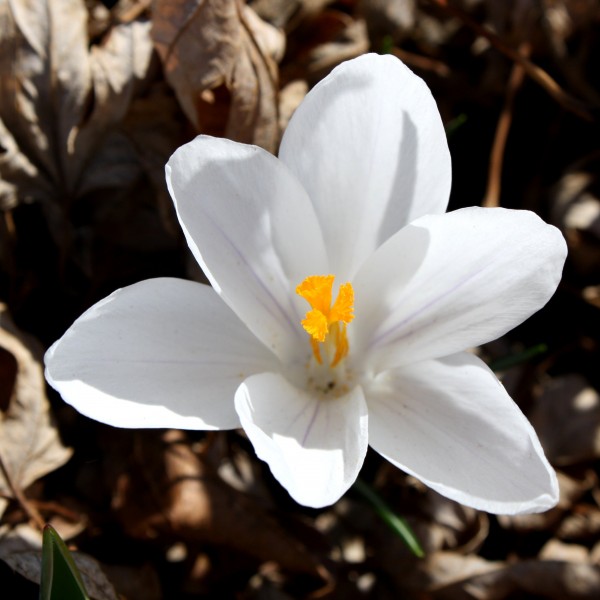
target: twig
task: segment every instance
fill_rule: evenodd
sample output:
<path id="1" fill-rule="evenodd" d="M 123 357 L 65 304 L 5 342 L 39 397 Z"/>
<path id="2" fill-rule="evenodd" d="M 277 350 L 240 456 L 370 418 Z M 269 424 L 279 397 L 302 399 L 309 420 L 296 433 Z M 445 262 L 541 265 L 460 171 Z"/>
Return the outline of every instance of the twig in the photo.
<path id="1" fill-rule="evenodd" d="M 500 37 L 491 30 L 475 21 L 463 10 L 453 5 L 447 0 L 426 0 L 437 6 L 446 12 L 458 18 L 478 35 L 486 38 L 494 47 L 513 61 L 521 65 L 526 73 L 530 77 L 537 83 L 556 101 L 564 108 L 584 119 L 590 121 L 595 121 L 586 105 L 563 90 L 560 86 L 548 73 L 502 41 Z"/>
<path id="2" fill-rule="evenodd" d="M 132 6 L 119 15 L 117 20 L 121 23 L 128 23 L 133 21 L 140 17 L 144 12 L 150 8 L 152 4 L 152 0 L 137 0 Z"/>
<path id="3" fill-rule="evenodd" d="M 433 72 L 439 76 L 445 78 L 449 76 L 451 72 L 448 66 L 441 61 L 422 55 L 410 52 L 397 47 L 392 47 L 391 53 L 409 65 L 425 71 L 429 71 Z"/>
<path id="4" fill-rule="evenodd" d="M 29 500 L 30 505 L 34 507 L 38 510 L 41 509 L 47 512 L 51 512 L 64 518 L 72 523 L 81 523 L 84 519 L 81 514 L 62 505 L 54 501 L 31 500 Z"/>
<path id="5" fill-rule="evenodd" d="M 14 483 L 1 455 L 0 453 L 0 470 L 13 494 L 14 498 L 18 501 L 20 505 L 27 515 L 42 532 L 46 523 L 38 511 L 31 504 L 20 490 Z"/>
<path id="6" fill-rule="evenodd" d="M 512 121 L 515 97 L 524 80 L 525 71 L 520 63 L 514 63 L 509 80 L 507 92 L 504 105 L 498 120 L 489 163 L 487 188 L 482 205 L 486 207 L 498 207 L 500 203 L 501 182 L 503 161 L 506 144 Z M 532 49 L 528 42 L 523 42 L 519 49 L 523 56 L 528 56 Z"/>

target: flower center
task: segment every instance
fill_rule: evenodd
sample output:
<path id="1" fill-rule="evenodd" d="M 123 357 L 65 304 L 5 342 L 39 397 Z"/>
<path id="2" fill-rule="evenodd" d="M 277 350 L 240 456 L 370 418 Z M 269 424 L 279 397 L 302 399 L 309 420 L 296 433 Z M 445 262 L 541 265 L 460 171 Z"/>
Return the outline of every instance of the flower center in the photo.
<path id="1" fill-rule="evenodd" d="M 311 310 L 306 313 L 305 319 L 300 322 L 309 335 L 312 349 L 315 359 L 319 364 L 323 364 L 323 353 L 327 357 L 330 367 L 334 367 L 348 354 L 349 348 L 346 331 L 346 327 L 354 318 L 354 293 L 351 283 L 341 284 L 336 300 L 332 303 L 333 275 L 316 275 L 307 277 L 296 289 L 296 293 L 303 297 L 311 305 Z"/>

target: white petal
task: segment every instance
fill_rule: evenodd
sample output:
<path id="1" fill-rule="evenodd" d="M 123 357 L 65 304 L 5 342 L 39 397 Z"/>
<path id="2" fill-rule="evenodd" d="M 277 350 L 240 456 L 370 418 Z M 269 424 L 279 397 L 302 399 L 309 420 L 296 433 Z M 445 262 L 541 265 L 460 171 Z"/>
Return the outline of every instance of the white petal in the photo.
<path id="1" fill-rule="evenodd" d="M 163 278 L 144 281 L 119 290 L 90 308 L 71 327 L 48 351 L 45 358 L 47 379 L 66 401 L 86 416 L 114 426 L 138 428 L 227 429 L 238 427 L 239 423 L 234 407 L 234 394 L 241 381 L 253 373 L 274 368 L 276 360 L 239 320 L 209 286 L 183 280 Z"/>
<path id="2" fill-rule="evenodd" d="M 176 151 L 166 167 L 167 183 L 189 246 L 215 289 L 258 338 L 287 362 L 301 348 L 306 351 L 306 335 L 299 323 L 307 307 L 295 293 L 295 288 L 308 275 L 328 273 L 326 254 L 318 221 L 305 191 L 281 161 L 260 148 L 201 135 Z"/>
<path id="3" fill-rule="evenodd" d="M 332 270 L 343 281 L 350 280 L 362 262 L 390 236 L 412 220 L 425 214 L 445 212 L 448 200 L 451 178 L 451 164 L 445 133 L 436 104 L 424 82 L 394 57 L 370 54 L 342 64 L 308 94 L 291 119 L 283 138 L 279 156 L 297 176 L 308 192 L 318 214 L 327 244 Z"/>
<path id="4" fill-rule="evenodd" d="M 559 282 L 566 254 L 566 245 L 560 232 L 530 212 L 472 207 L 447 214 L 423 217 L 402 230 L 374 254 L 361 270 L 354 282 L 356 318 L 352 324 L 356 338 L 355 346 L 366 351 L 372 368 L 377 371 L 427 359 L 445 356 L 497 338 L 516 326 L 542 307 L 553 294 Z"/>
<path id="5" fill-rule="evenodd" d="M 434 361 L 426 361 L 410 367 L 381 374 L 371 388 L 366 389 L 369 412 L 369 429 L 370 445 L 394 464 L 413 475 L 444 496 L 475 508 L 498 514 L 513 514 L 544 511 L 555 505 L 558 499 L 558 488 L 555 474 L 546 459 L 534 430 L 493 374 L 478 358 L 466 352 Z"/>
<path id="6" fill-rule="evenodd" d="M 367 432 L 368 428 L 367 410 L 361 387 L 356 387 L 346 395 L 336 398 L 317 397 L 295 387 L 279 374 L 265 373 L 249 377 L 236 392 L 235 403 L 242 425 L 253 445 L 257 456 L 268 463 L 274 476 L 299 504 L 318 508 L 331 504 L 338 500 L 354 482 L 363 463 L 368 444 Z"/>

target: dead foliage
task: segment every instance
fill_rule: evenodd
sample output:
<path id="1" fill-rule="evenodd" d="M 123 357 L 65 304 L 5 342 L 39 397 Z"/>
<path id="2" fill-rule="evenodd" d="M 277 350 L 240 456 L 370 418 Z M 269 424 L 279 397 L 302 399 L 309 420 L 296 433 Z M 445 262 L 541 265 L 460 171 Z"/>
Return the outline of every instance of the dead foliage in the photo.
<path id="1" fill-rule="evenodd" d="M 0 323 L 0 576 L 23 597 L 37 597 L 40 561 L 40 524 L 50 521 L 72 547 L 93 599 L 296 598 L 585 599 L 600 598 L 600 202 L 598 149 L 600 105 L 600 3 L 596 0 L 493 1 L 431 0 L 117 0 L 0 0 Z M 558 470 L 561 498 L 557 507 L 543 514 L 497 518 L 459 505 L 438 495 L 370 453 L 361 476 L 411 525 L 427 553 L 417 560 L 358 493 L 351 490 L 338 504 L 316 512 L 294 504 L 254 454 L 243 433 L 122 432 L 84 419 L 45 391 L 41 353 L 86 307 L 120 286 L 157 275 L 202 277 L 194 267 L 173 216 L 164 181 L 164 164 L 174 149 L 200 132 L 223 136 L 276 151 L 288 121 L 308 90 L 340 63 L 368 51 L 395 53 L 429 83 L 447 125 L 455 172 L 450 209 L 482 204 L 533 210 L 562 229 L 571 250 L 560 290 L 548 306 L 516 331 L 481 349 L 482 358 L 500 367 L 504 384 L 535 426 L 550 461 Z"/>

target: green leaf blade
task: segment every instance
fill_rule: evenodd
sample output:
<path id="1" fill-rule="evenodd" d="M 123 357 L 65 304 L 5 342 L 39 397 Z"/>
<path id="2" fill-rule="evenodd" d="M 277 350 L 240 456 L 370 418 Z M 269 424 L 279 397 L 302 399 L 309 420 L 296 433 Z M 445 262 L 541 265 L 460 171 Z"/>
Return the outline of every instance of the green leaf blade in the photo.
<path id="1" fill-rule="evenodd" d="M 42 569 L 40 591 L 40 600 L 89 600 L 82 578 L 68 549 L 56 531 L 50 525 L 46 525 L 43 532 L 42 561 Z"/>

